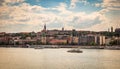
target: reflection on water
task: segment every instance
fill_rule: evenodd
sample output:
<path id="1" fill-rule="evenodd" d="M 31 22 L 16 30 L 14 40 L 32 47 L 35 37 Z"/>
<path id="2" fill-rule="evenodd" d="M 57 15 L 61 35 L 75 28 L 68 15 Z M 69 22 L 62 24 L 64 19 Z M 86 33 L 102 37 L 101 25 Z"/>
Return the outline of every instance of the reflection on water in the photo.
<path id="1" fill-rule="evenodd" d="M 69 53 L 66 51 L 70 49 L 40 49 L 36 50 L 31 48 L 0 48 L 0 69 L 120 69 L 120 58 L 119 60 L 120 56 L 120 50 L 104 50 L 88 49 L 82 49 L 83 53 Z"/>

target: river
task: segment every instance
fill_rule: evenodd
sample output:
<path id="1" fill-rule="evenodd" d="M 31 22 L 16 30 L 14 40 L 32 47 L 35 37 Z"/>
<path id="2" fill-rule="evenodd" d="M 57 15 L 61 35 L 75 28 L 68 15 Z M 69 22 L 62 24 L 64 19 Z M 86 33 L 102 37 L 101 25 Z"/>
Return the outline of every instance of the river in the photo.
<path id="1" fill-rule="evenodd" d="M 25 48 L 0 48 L 0 69 L 120 69 L 120 50 L 112 50 L 96 49 L 80 49 L 84 52 L 82 53 L 69 53 L 67 52 L 70 48 L 51 49 L 47 48 L 49 49 L 41 49 Z"/>

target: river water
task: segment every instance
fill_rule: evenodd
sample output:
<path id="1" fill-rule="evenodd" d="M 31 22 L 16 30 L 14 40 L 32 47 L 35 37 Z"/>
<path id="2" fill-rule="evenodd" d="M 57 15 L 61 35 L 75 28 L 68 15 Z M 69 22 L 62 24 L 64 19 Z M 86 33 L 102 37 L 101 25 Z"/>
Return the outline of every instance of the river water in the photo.
<path id="1" fill-rule="evenodd" d="M 120 69 L 120 50 L 108 50 L 92 49 L 80 49 L 84 52 L 82 53 L 69 53 L 66 51 L 70 49 L 65 48 L 57 49 L 41 49 L 25 48 L 0 48 L 0 69 Z"/>

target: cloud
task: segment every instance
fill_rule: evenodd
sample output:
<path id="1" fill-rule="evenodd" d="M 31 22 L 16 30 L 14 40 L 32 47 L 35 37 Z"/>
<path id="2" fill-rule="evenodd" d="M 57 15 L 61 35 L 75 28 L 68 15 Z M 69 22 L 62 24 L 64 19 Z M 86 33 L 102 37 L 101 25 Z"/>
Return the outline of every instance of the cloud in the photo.
<path id="1" fill-rule="evenodd" d="M 5 0 L 5 3 L 19 3 L 24 2 L 24 0 Z"/>
<path id="2" fill-rule="evenodd" d="M 120 0 L 103 0 L 103 2 L 101 3 L 96 3 L 95 5 L 96 7 L 100 7 L 100 6 L 105 9 L 111 10 L 115 11 L 113 10 L 117 10 L 120 11 Z"/>
<path id="3" fill-rule="evenodd" d="M 116 16 L 107 17 L 103 14 L 100 13 L 101 16 L 102 14 L 101 19 L 102 17 L 102 22 L 100 23 L 95 24 L 90 27 L 84 29 L 87 29 L 85 30 L 98 31 L 106 31 L 111 27 L 113 27 L 115 31 L 115 28 L 119 28 L 120 26 L 120 18 L 119 20 L 120 17 L 118 17 L 115 15 Z M 99 13 L 99 12 L 98 11 L 98 13 Z"/>
<path id="4" fill-rule="evenodd" d="M 5 0 L 0 0 L 0 7 L 4 1 Z"/>
<path id="5" fill-rule="evenodd" d="M 113 10 L 116 9 L 120 10 L 120 0 L 103 0 L 103 2 L 102 7 L 110 9 L 108 8 L 112 8 L 109 10 Z"/>
<path id="6" fill-rule="evenodd" d="M 0 5 L 8 5 L 9 6 L 18 5 L 26 1 L 24 0 L 1 0 Z"/>
<path id="7" fill-rule="evenodd" d="M 71 4 L 70 5 L 71 7 L 69 8 L 75 8 L 77 3 L 84 3 L 84 5 L 88 4 L 87 0 L 71 0 Z"/>
<path id="8" fill-rule="evenodd" d="M 111 21 L 103 22 L 99 24 L 94 25 L 88 28 L 86 28 L 86 30 L 97 31 L 105 31 L 103 30 L 107 31 L 109 28 L 113 27 L 115 31 L 115 28 L 119 28 L 120 26 L 120 21 L 116 20 L 117 21 L 113 20 L 115 21 L 112 20 Z"/>
<path id="9" fill-rule="evenodd" d="M 105 21 L 106 17 L 105 19 L 105 16 L 100 14 L 101 13 L 95 12 L 88 15 L 87 13 L 81 12 L 83 13 L 80 12 L 78 13 L 77 13 L 68 17 L 68 26 L 72 26 L 77 29 L 84 29 L 92 26 L 98 24 L 103 23 L 101 22 Z"/>
<path id="10" fill-rule="evenodd" d="M 26 29 L 33 30 L 31 29 L 35 30 L 41 26 L 43 26 L 44 23 L 50 24 L 48 23 L 54 23 L 57 17 L 57 19 L 59 19 L 58 21 L 62 20 L 58 18 L 60 17 L 55 14 L 51 12 L 45 11 L 47 10 L 51 10 L 47 8 L 44 8 L 40 6 L 35 5 L 33 6 L 27 3 L 23 3 L 17 6 L 11 6 L 5 5 L 1 7 L 0 6 L 1 11 L 0 9 L 0 14 L 3 14 L 1 15 L 0 16 L 0 25 L 1 23 L 0 27 L 0 31 L 7 31 L 7 27 L 9 31 L 10 30 L 8 26 L 8 25 L 12 27 L 11 28 L 12 30 L 10 31 L 15 31 L 12 29 L 16 29 L 14 28 L 19 27 L 24 28 L 25 31 L 29 31 Z M 24 31 L 21 29 L 17 30 L 16 28 L 17 31 L 21 31 L 19 30 Z M 24 26 L 20 26 L 18 25 L 22 25 L 20 24 L 24 25 Z M 42 29 L 41 27 L 39 30 Z M 24 27 L 25 26 L 26 26 L 26 28 Z"/>
<path id="11" fill-rule="evenodd" d="M 59 11 L 60 16 L 61 15 L 65 15 L 72 14 L 72 12 L 68 10 L 67 9 L 67 5 L 64 3 L 60 3 L 60 5 L 54 8 L 51 8 L 57 11 Z"/>
<path id="12" fill-rule="evenodd" d="M 62 29 L 60 28 L 65 27 L 65 29 L 76 29 L 81 30 L 79 29 L 88 30 L 94 30 L 96 31 L 105 30 L 109 27 L 113 25 L 114 27 L 118 27 L 119 25 L 116 23 L 120 23 L 119 19 L 114 19 L 113 21 L 110 19 L 106 17 L 104 13 L 109 11 L 109 9 L 104 8 L 101 10 L 97 12 L 93 12 L 88 14 L 89 13 L 83 12 L 76 12 L 69 10 L 67 5 L 65 3 L 61 3 L 58 5 L 54 7 L 50 8 L 46 8 L 41 6 L 35 5 L 30 5 L 29 3 L 25 3 L 24 0 L 23 1 L 17 0 L 15 0 L 13 1 L 21 4 L 9 6 L 8 4 L 4 4 L 3 6 L 0 6 L 0 31 L 14 32 L 29 31 L 39 31 L 43 29 L 43 26 L 46 22 L 47 26 L 47 29 Z M 79 1 L 87 1 L 85 0 L 75 0 L 72 2 L 76 4 Z M 4 3 L 11 3 L 11 0 L 7 0 L 9 1 Z"/>
<path id="13" fill-rule="evenodd" d="M 99 3 L 95 3 L 95 7 L 100 7 L 102 5 Z"/>

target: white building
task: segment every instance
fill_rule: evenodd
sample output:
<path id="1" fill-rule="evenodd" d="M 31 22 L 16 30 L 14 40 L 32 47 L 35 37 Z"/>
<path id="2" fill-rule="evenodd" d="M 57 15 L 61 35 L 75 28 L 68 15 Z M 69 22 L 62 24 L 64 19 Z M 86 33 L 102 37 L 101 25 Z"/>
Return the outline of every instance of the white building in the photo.
<path id="1" fill-rule="evenodd" d="M 99 35 L 94 35 L 88 34 L 90 35 L 84 35 L 79 37 L 79 44 L 86 45 L 93 45 L 91 44 L 100 45 L 104 45 L 105 43 L 105 36 Z"/>

